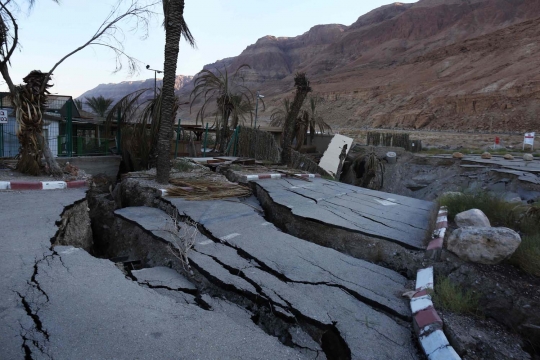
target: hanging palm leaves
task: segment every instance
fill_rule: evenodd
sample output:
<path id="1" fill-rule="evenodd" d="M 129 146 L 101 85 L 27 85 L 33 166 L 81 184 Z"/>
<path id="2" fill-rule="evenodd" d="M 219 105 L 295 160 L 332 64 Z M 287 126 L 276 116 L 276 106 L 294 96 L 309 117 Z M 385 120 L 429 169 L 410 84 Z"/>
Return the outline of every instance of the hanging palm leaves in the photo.
<path id="1" fill-rule="evenodd" d="M 41 171 L 41 160 L 43 153 L 43 147 L 45 140 L 42 135 L 43 125 L 43 113 L 47 103 L 48 88 L 52 86 L 47 83 L 49 78 L 49 75 L 37 70 L 33 71 L 23 79 L 24 84 L 16 87 L 16 92 L 13 99 L 16 109 L 16 115 L 18 126 L 17 134 L 20 144 L 19 159 L 17 165 L 17 170 L 30 175 L 38 175 Z M 42 88 L 46 90 L 41 91 Z"/>
<path id="2" fill-rule="evenodd" d="M 121 133 L 121 151 L 124 163 L 127 171 L 133 171 L 146 170 L 156 165 L 157 148 L 163 100 L 162 92 L 159 89 L 156 98 L 144 102 L 140 100 L 141 96 L 150 89 L 141 89 L 126 96 L 113 106 L 106 119 L 106 123 L 107 133 L 109 133 L 111 124 L 117 121 L 119 113 L 120 120 L 118 126 Z M 175 114 L 179 108 L 179 100 L 175 96 L 175 102 L 172 110 Z"/>
<path id="3" fill-rule="evenodd" d="M 243 70 L 250 69 L 249 65 L 243 64 L 230 76 L 226 68 L 222 71 L 216 68 L 216 73 L 208 70 L 202 70 L 197 76 L 194 82 L 194 88 L 191 94 L 192 104 L 201 98 L 203 103 L 197 114 L 196 122 L 200 119 L 202 124 L 205 117 L 208 106 L 215 101 L 217 107 L 215 128 L 222 130 L 217 132 L 219 147 L 220 151 L 224 151 L 229 137 L 229 119 L 232 115 L 233 123 L 237 124 L 240 119 L 244 118 L 248 114 L 252 117 L 254 94 L 244 85 L 245 79 Z"/>

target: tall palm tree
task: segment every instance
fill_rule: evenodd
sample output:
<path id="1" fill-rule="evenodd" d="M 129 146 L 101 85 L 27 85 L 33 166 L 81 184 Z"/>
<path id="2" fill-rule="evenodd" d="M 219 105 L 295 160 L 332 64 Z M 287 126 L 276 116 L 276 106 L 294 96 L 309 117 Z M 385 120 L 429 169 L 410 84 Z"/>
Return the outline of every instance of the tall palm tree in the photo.
<path id="1" fill-rule="evenodd" d="M 316 96 L 310 96 L 309 101 L 309 122 L 310 140 L 310 144 L 312 144 L 315 134 L 317 128 L 322 135 L 326 131 L 331 132 L 332 130 L 330 125 L 325 122 L 323 118 L 319 115 L 317 111 L 317 107 L 320 101 L 320 97 Z M 307 126 L 306 129 L 307 132 Z"/>
<path id="2" fill-rule="evenodd" d="M 107 111 L 110 107 L 114 101 L 114 99 L 110 98 L 106 98 L 101 95 L 97 97 L 93 96 L 85 99 L 85 104 L 90 107 L 90 108 L 94 113 L 100 117 L 105 118 L 107 115 Z"/>
<path id="3" fill-rule="evenodd" d="M 234 122 L 248 113 L 252 114 L 254 95 L 251 90 L 244 85 L 245 80 L 243 70 L 251 67 L 248 64 L 243 64 L 237 68 L 231 77 L 226 67 L 222 72 L 217 68 L 215 73 L 209 70 L 202 70 L 197 76 L 194 82 L 194 88 L 191 93 L 192 105 L 197 99 L 202 98 L 203 103 L 195 118 L 203 121 L 208 105 L 216 101 L 217 111 L 217 129 L 221 129 L 219 145 L 219 150 L 224 151 L 229 135 L 229 119 L 232 115 Z"/>
<path id="4" fill-rule="evenodd" d="M 282 158 L 282 163 L 289 164 L 291 159 L 291 147 L 294 135 L 297 119 L 308 93 L 312 91 L 309 80 L 307 78 L 305 73 L 297 73 L 294 78 L 296 90 L 295 96 L 284 123 Z"/>
<path id="5" fill-rule="evenodd" d="M 175 116 L 174 107 L 176 99 L 174 92 L 177 64 L 179 52 L 179 44 L 182 36 L 191 46 L 195 46 L 195 40 L 190 31 L 183 17 L 184 11 L 184 0 L 162 0 L 163 4 L 164 20 L 163 24 L 165 31 L 164 64 L 164 75 L 162 89 L 161 112 L 157 151 L 158 156 L 157 161 L 157 168 L 156 179 L 158 183 L 164 184 L 168 183 L 171 165 L 170 160 L 170 149 L 173 132 L 174 116 Z"/>

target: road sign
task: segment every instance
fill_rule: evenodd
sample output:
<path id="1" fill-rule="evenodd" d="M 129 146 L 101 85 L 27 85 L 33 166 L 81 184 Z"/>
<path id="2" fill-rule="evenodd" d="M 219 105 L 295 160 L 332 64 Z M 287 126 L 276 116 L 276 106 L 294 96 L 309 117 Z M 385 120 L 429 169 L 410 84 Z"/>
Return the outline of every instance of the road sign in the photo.
<path id="1" fill-rule="evenodd" d="M 532 149 L 534 146 L 535 131 L 530 133 L 526 133 L 524 138 L 523 149 L 525 148 L 525 145 L 530 145 Z"/>
<path id="2" fill-rule="evenodd" d="M 0 124 L 7 124 L 8 122 L 8 110 L 4 109 L 0 109 Z"/>

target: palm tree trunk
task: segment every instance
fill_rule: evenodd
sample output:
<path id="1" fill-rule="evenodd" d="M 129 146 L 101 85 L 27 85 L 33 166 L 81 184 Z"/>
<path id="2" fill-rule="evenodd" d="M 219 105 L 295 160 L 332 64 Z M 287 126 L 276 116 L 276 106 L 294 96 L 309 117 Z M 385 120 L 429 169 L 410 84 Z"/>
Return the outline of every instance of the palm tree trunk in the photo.
<path id="1" fill-rule="evenodd" d="M 164 14 L 165 18 L 164 24 L 165 24 L 166 37 L 164 55 L 164 75 L 162 89 L 162 100 L 161 119 L 158 138 L 158 149 L 157 170 L 156 179 L 158 183 L 164 184 L 168 183 L 171 166 L 171 147 L 170 149 L 173 132 L 174 115 L 173 111 L 175 100 L 174 88 L 179 50 L 179 46 L 182 32 L 182 22 L 184 7 L 184 0 L 174 0 L 169 2 L 168 7 L 168 11 Z"/>
<path id="2" fill-rule="evenodd" d="M 289 112 L 285 121 L 284 127 L 283 138 L 282 161 L 283 164 L 288 165 L 291 159 L 291 147 L 294 136 L 294 131 L 296 127 L 296 123 L 298 115 L 306 98 L 309 91 L 302 89 L 297 89 L 294 99 Z"/>

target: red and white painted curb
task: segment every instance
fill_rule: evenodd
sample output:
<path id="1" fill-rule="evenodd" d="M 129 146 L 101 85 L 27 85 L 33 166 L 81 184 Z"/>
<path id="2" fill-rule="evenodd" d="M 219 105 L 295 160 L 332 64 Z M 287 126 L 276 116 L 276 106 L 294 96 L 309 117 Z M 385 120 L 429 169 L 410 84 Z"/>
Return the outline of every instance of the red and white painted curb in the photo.
<path id="1" fill-rule="evenodd" d="M 433 233 L 433 238 L 428 245 L 426 251 L 426 257 L 434 260 L 438 260 L 442 251 L 444 243 L 444 239 L 446 231 L 448 225 L 448 221 L 447 216 L 448 212 L 446 207 L 441 207 L 439 211 L 435 229 Z"/>
<path id="2" fill-rule="evenodd" d="M 460 360 L 461 358 L 449 343 L 443 331 L 443 322 L 435 309 L 429 292 L 434 289 L 434 278 L 433 267 L 418 270 L 416 281 L 416 289 L 417 293 L 411 298 L 411 309 L 413 316 L 414 329 L 419 337 L 419 341 L 428 359 L 433 360 Z"/>
<path id="3" fill-rule="evenodd" d="M 424 352 L 429 360 L 460 360 L 461 358 L 450 344 L 445 335 L 443 329 L 443 321 L 436 311 L 431 297 L 430 292 L 434 290 L 434 276 L 433 267 L 418 270 L 416 280 L 416 293 L 411 299 L 410 305 L 413 316 L 413 323 L 415 331 L 419 337 L 419 341 Z M 433 234 L 433 240 L 431 240 L 426 250 L 426 256 L 438 262 L 443 246 L 444 238 L 448 224 L 447 215 L 447 210 L 444 206 L 439 211 L 435 230 Z"/>
<path id="4" fill-rule="evenodd" d="M 80 180 L 78 181 L 37 181 L 33 182 L 29 181 L 0 181 L 0 190 L 52 190 L 72 188 L 80 188 L 88 186 L 85 180 Z"/>
<path id="5" fill-rule="evenodd" d="M 246 181 L 250 181 L 268 179 L 279 179 L 289 177 L 287 174 L 283 174 L 277 173 L 279 174 L 264 174 L 248 175 L 244 175 L 243 177 Z M 318 174 L 294 174 L 293 179 L 294 177 L 309 178 L 319 178 L 322 176 Z"/>

